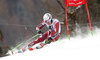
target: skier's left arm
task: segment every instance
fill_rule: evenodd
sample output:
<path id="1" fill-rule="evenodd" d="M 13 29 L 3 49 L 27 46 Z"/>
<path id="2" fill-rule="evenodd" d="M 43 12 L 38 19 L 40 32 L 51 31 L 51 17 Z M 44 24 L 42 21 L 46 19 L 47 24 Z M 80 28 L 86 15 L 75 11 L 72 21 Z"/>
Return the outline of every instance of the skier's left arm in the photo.
<path id="1" fill-rule="evenodd" d="M 60 29 L 59 24 L 61 23 L 58 22 L 54 25 L 56 26 L 56 30 L 54 34 L 53 33 L 53 37 L 52 35 L 51 38 L 52 40 L 56 38 L 56 37 L 59 33 L 59 27 Z"/>

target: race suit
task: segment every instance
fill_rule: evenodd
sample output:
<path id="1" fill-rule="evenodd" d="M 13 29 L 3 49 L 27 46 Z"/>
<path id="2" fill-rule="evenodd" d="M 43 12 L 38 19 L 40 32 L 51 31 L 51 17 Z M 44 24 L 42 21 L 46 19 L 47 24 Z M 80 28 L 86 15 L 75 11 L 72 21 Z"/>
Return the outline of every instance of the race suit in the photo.
<path id="1" fill-rule="evenodd" d="M 41 29 L 46 25 L 48 29 L 49 27 L 49 30 L 40 36 L 40 37 L 29 44 L 29 47 L 31 47 L 36 44 L 40 42 L 42 42 L 47 39 L 51 37 L 52 39 L 52 41 L 57 41 L 59 39 L 61 30 L 60 22 L 56 19 L 52 19 L 51 22 L 51 24 L 49 25 L 43 21 L 37 26 L 40 30 Z"/>

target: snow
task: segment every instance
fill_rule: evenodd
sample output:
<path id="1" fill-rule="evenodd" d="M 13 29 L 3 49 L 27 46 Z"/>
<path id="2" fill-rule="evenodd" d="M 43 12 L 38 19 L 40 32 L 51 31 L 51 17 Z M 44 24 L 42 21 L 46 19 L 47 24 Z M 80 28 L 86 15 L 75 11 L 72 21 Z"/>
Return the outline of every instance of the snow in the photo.
<path id="1" fill-rule="evenodd" d="M 94 33 L 93 37 L 92 35 L 87 35 L 87 37 L 83 38 L 85 37 L 76 36 L 78 37 L 71 37 L 71 40 L 68 40 L 68 38 L 65 38 L 60 41 L 54 42 L 48 45 L 41 49 L 31 51 L 27 51 L 23 53 L 13 55 L 5 57 L 0 58 L 0 60 L 23 60 L 21 59 L 26 60 L 100 60 L 100 29 L 96 29 L 94 32 Z"/>

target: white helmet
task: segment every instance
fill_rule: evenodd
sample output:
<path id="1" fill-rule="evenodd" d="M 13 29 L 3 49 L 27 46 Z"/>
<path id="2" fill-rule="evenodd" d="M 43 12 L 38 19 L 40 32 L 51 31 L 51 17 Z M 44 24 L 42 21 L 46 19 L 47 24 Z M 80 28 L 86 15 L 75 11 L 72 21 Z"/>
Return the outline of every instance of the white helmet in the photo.
<path id="1" fill-rule="evenodd" d="M 49 23 L 52 19 L 52 15 L 50 13 L 46 13 L 45 15 L 44 13 L 43 20 L 45 21 L 49 21 Z"/>

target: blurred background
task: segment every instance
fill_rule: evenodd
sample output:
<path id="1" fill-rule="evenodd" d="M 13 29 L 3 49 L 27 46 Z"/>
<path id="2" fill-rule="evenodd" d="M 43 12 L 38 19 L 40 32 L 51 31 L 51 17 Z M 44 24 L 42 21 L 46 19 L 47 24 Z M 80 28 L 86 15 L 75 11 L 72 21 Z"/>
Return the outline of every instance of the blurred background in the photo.
<path id="1" fill-rule="evenodd" d="M 60 39 L 61 38 L 67 37 L 67 30 L 65 20 L 65 0 L 0 0 L 0 57 L 6 56 L 5 55 L 5 54 L 9 49 L 13 49 L 10 47 L 14 47 L 16 46 L 20 43 L 24 41 L 25 41 L 30 38 L 36 34 L 37 34 L 36 30 L 36 26 L 37 26 L 44 20 L 42 19 L 44 14 L 48 12 L 52 14 L 53 18 L 54 18 L 58 19 L 61 23 L 61 27 L 62 31 L 61 30 L 61 35 Z M 86 6 L 85 5 L 81 5 L 77 7 L 68 7 L 68 20 L 70 33 L 71 37 L 78 35 L 82 35 L 84 38 L 85 36 L 86 35 L 89 30 L 90 32 L 89 22 L 87 14 Z M 90 16 L 93 29 L 94 30 L 97 26 L 99 29 L 100 21 L 100 0 L 87 0 Z M 47 31 L 46 27 L 44 27 L 43 30 L 45 32 Z M 80 32 L 81 30 L 81 34 Z"/>

